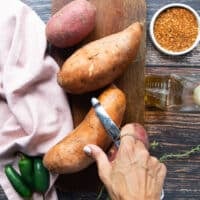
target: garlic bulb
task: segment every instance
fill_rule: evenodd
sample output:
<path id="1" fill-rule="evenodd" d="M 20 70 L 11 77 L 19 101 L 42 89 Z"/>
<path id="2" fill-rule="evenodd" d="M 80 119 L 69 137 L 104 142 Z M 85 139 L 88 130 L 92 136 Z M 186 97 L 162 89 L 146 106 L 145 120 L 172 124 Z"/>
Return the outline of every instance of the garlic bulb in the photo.
<path id="1" fill-rule="evenodd" d="M 194 100 L 197 105 L 200 105 L 200 85 L 198 86 L 194 89 L 193 96 Z"/>

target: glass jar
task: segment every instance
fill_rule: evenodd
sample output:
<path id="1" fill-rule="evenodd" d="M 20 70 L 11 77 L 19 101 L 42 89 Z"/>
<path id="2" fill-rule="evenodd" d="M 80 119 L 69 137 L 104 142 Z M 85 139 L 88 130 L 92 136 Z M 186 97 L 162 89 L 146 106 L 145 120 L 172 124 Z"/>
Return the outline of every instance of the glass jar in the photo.
<path id="1" fill-rule="evenodd" d="M 171 111 L 194 112 L 200 112 L 200 75 L 193 74 L 185 76 L 175 74 L 171 74 L 169 75 L 164 76 L 158 75 L 146 75 L 145 80 L 145 106 L 150 107 L 155 107 L 159 108 L 163 110 Z"/>

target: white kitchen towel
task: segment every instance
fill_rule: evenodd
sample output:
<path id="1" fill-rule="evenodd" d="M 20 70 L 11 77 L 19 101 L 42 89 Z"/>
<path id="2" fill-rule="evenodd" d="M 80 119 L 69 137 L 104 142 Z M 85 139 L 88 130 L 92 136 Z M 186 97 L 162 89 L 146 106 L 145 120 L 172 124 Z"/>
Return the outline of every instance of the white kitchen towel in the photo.
<path id="1" fill-rule="evenodd" d="M 58 85 L 56 79 L 56 74 L 58 70 L 58 66 L 52 57 L 46 54 L 47 43 L 45 33 L 45 25 L 33 10 L 19 0 L 8 0 L 4 1 L 0 1 L 0 184 L 3 188 L 9 200 L 16 200 L 21 199 L 10 185 L 4 173 L 4 166 L 9 163 L 12 164 L 16 163 L 16 152 L 23 152 L 29 155 L 43 155 L 49 148 L 55 144 L 65 136 L 72 130 L 73 126 L 71 114 L 67 98 L 62 90 Z M 48 200 L 56 200 L 56 192 L 49 192 Z M 51 186 L 56 177 L 51 175 Z M 33 199 L 39 199 L 38 196 Z"/>

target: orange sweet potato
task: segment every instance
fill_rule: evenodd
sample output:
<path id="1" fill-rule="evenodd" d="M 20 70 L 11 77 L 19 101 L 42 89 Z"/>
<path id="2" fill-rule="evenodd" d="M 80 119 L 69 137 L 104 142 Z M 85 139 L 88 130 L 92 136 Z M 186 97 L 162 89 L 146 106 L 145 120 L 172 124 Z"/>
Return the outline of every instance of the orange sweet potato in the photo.
<path id="1" fill-rule="evenodd" d="M 65 91 L 70 93 L 79 94 L 95 90 L 103 87 L 111 83 L 124 72 L 129 64 L 134 61 L 138 51 L 142 34 L 142 27 L 140 23 L 134 23 L 124 30 L 120 32 L 103 38 L 92 42 L 84 46 L 78 50 L 67 59 L 63 65 L 58 75 L 58 82 L 62 88 L 63 87 Z"/>
<path id="2" fill-rule="evenodd" d="M 67 136 L 61 141 L 50 149 L 45 155 L 43 160 L 44 164 L 50 171 L 55 172 L 60 174 L 65 173 L 72 173 L 77 172 L 89 166 L 93 161 L 93 160 L 86 155 L 83 151 L 83 147 L 88 144 L 95 144 L 99 146 L 105 150 L 109 147 L 112 141 L 111 140 L 100 121 L 96 115 L 94 110 L 92 107 L 91 109 L 79 126 L 75 129 Z M 126 99 L 124 93 L 116 87 L 112 85 L 108 88 L 99 96 L 99 100 L 102 105 L 113 120 L 119 127 L 121 123 L 123 118 L 126 104 Z"/>

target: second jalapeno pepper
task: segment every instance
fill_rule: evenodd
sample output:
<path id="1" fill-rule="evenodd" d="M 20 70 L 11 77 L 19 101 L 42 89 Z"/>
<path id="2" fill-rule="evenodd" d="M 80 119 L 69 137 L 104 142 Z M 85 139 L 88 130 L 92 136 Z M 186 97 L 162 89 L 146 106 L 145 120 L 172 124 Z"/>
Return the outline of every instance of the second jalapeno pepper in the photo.
<path id="1" fill-rule="evenodd" d="M 35 157 L 34 160 L 34 185 L 35 191 L 43 193 L 45 193 L 49 186 L 50 179 L 49 172 L 44 166 L 42 160 L 42 158 L 40 157 Z"/>
<path id="2" fill-rule="evenodd" d="M 30 157 L 23 154 L 22 154 L 20 159 L 18 163 L 19 170 L 21 174 L 21 176 L 23 179 L 32 190 L 34 189 L 33 171 L 33 159 Z"/>

